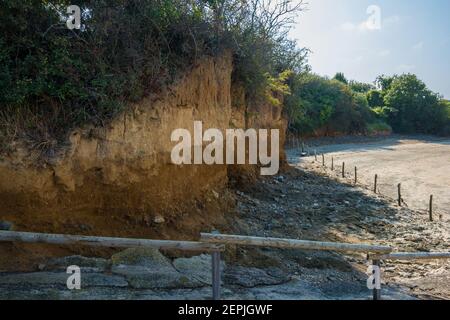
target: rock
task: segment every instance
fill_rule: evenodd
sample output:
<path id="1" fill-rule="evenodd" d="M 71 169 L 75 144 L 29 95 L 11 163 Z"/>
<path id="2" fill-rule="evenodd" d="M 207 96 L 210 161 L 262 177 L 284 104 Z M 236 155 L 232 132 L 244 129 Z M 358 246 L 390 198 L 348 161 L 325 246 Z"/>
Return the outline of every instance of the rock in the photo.
<path id="1" fill-rule="evenodd" d="M 289 281 L 289 277 L 288 277 L 281 272 L 277 272 L 273 271 L 272 275 L 267 272 L 271 271 L 255 268 L 247 268 L 240 266 L 234 266 L 236 267 L 227 268 L 225 271 L 224 282 L 227 284 L 237 285 L 242 287 L 251 288 L 258 286 L 266 285 L 274 285 L 283 283 Z"/>
<path id="2" fill-rule="evenodd" d="M 214 190 L 211 190 L 211 191 L 213 195 L 216 199 L 219 199 L 219 193 Z"/>
<path id="3" fill-rule="evenodd" d="M 111 257 L 111 261 L 113 265 L 131 265 L 149 267 L 162 267 L 160 268 L 172 267 L 170 260 L 160 253 L 159 250 L 150 248 L 130 248 L 115 254 Z"/>
<path id="4" fill-rule="evenodd" d="M 124 275 L 131 287 L 138 289 L 162 289 L 185 288 L 193 288 L 205 286 L 204 284 L 192 277 L 178 272 L 171 263 L 169 259 L 164 256 L 156 249 L 142 248 L 131 248 L 114 255 L 110 258 L 113 264 L 111 271 L 115 274 Z"/>
<path id="5" fill-rule="evenodd" d="M 200 282 L 208 285 L 212 285 L 212 264 L 210 255 L 202 254 L 204 255 L 197 256 L 190 258 L 178 258 L 173 261 L 173 264 L 176 270 L 183 274 Z M 224 270 L 225 266 L 225 262 L 221 261 L 221 270 Z"/>
<path id="6" fill-rule="evenodd" d="M 21 287 L 29 287 L 33 288 L 36 286 L 50 286 L 48 287 L 58 286 L 66 288 L 67 280 L 70 275 L 64 272 L 33 272 L 31 273 L 9 274 L 4 274 L 0 275 L 0 285 L 13 285 Z M 83 273 L 81 270 L 81 288 L 97 286 L 118 287 L 126 287 L 128 284 L 123 277 L 112 275 L 108 275 L 100 273 Z"/>
<path id="7" fill-rule="evenodd" d="M 165 219 L 161 216 L 159 215 L 155 217 L 153 221 L 154 223 L 159 224 L 163 224 L 165 221 Z"/>
<path id="8" fill-rule="evenodd" d="M 112 269 L 112 273 L 124 276 L 128 282 L 130 286 L 136 289 L 168 289 L 191 288 L 195 288 L 204 286 L 204 284 L 198 281 L 180 273 L 170 266 L 155 268 L 140 266 L 115 265 Z"/>
<path id="9" fill-rule="evenodd" d="M 13 228 L 13 224 L 11 222 L 5 221 L 0 221 L 0 230 L 7 231 L 11 231 Z"/>
<path id="10" fill-rule="evenodd" d="M 93 258 L 85 257 L 78 255 L 70 256 L 58 258 L 51 259 L 46 265 L 43 265 L 43 269 L 39 270 L 66 270 L 68 266 L 75 265 L 81 268 L 81 272 L 102 272 L 108 269 L 111 263 L 108 260 L 100 258 Z M 39 268 L 42 266 L 40 265 L 37 267 Z"/>

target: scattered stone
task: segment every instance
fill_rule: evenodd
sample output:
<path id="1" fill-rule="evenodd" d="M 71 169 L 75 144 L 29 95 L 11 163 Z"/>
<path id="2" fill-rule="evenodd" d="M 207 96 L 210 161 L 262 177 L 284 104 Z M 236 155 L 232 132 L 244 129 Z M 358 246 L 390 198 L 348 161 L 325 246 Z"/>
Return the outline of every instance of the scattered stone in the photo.
<path id="1" fill-rule="evenodd" d="M 115 254 L 111 257 L 111 261 L 113 265 L 131 265 L 149 267 L 164 267 L 162 268 L 172 267 L 170 260 L 160 253 L 159 250 L 150 248 L 130 248 Z"/>
<path id="2" fill-rule="evenodd" d="M 163 217 L 159 215 L 155 217 L 153 221 L 155 221 L 153 222 L 157 224 L 161 224 L 165 223 L 165 221 L 164 217 Z"/>
<path id="3" fill-rule="evenodd" d="M 219 199 L 219 193 L 214 190 L 212 190 L 212 192 L 213 196 L 217 199 Z"/>
<path id="4" fill-rule="evenodd" d="M 28 287 L 33 288 L 37 286 L 47 286 L 54 287 L 52 286 L 66 287 L 67 284 L 68 274 L 64 272 L 30 272 L 32 273 L 9 274 L 0 274 L 0 285 L 13 285 L 21 287 Z M 81 288 L 88 287 L 102 286 L 109 287 L 126 287 L 128 284 L 123 277 L 112 275 L 108 275 L 101 273 L 87 273 L 85 274 L 81 273 Z"/>
<path id="5" fill-rule="evenodd" d="M 240 266 L 233 266 L 225 270 L 224 280 L 225 284 L 229 284 L 236 285 L 247 288 L 252 288 L 257 286 L 270 285 L 274 285 L 283 283 L 288 282 L 290 278 L 282 272 L 277 274 L 276 276 L 270 275 L 267 270 L 260 269 L 256 268 L 248 268 Z"/>
<path id="6" fill-rule="evenodd" d="M 194 288 L 204 286 L 205 284 L 197 280 L 192 276 L 183 274 L 177 271 L 169 260 L 156 249 L 144 248 L 131 248 L 111 256 L 112 265 L 111 272 L 125 277 L 129 284 L 136 289 L 162 289 L 185 288 Z"/>
<path id="7" fill-rule="evenodd" d="M 0 221 L 0 230 L 7 231 L 11 231 L 13 228 L 13 224 L 11 222 L 5 221 Z"/>
<path id="8" fill-rule="evenodd" d="M 195 256 L 191 258 L 178 258 L 173 261 L 173 264 L 176 270 L 183 274 L 200 282 L 210 285 L 212 284 L 212 263 L 210 255 L 203 254 L 199 256 Z M 221 261 L 221 270 L 224 270 L 225 266 L 225 262 Z"/>
<path id="9" fill-rule="evenodd" d="M 112 267 L 112 272 L 125 277 L 131 287 L 137 289 L 164 289 L 187 288 L 195 288 L 204 286 L 205 284 L 180 273 L 174 269 L 171 265 L 162 267 L 155 267 L 155 268 L 136 265 L 132 266 L 128 265 L 116 265 Z"/>
<path id="10" fill-rule="evenodd" d="M 75 256 L 70 256 L 58 258 L 51 259 L 47 264 L 39 264 L 38 268 L 44 267 L 41 270 L 51 271 L 56 270 L 66 270 L 70 266 L 75 265 L 80 267 L 82 272 L 103 272 L 110 268 L 110 261 L 100 258 L 94 258 L 86 257 L 78 255 L 73 255 Z"/>

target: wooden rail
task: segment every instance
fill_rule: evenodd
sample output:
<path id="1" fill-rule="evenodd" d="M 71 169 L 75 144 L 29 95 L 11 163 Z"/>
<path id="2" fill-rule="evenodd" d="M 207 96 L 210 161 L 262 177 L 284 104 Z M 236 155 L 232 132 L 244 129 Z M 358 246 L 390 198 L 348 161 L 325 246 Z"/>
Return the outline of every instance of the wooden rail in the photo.
<path id="1" fill-rule="evenodd" d="M 392 253 L 384 255 L 370 255 L 370 259 L 377 260 L 410 260 L 408 261 L 415 260 L 425 260 L 446 259 L 450 259 L 450 252 L 420 252 L 418 253 L 414 252 L 410 253 L 402 252 Z"/>
<path id="2" fill-rule="evenodd" d="M 370 245 L 366 244 L 353 244 L 329 242 L 310 241 L 289 239 L 272 238 L 252 237 L 248 236 L 228 235 L 217 234 L 201 233 L 201 241 L 203 242 L 219 244 L 228 244 L 250 246 L 298 249 L 331 251 L 348 252 L 378 253 L 385 254 L 392 252 L 392 248 L 387 246 Z"/>
<path id="3" fill-rule="evenodd" d="M 346 252 L 363 252 L 368 254 L 368 259 L 372 260 L 373 265 L 379 267 L 381 260 L 417 260 L 450 259 L 450 252 L 435 252 L 403 253 L 405 252 L 392 253 L 392 247 L 376 245 L 311 241 L 288 239 L 255 237 L 247 236 L 201 233 L 201 242 L 187 241 L 159 240 L 126 238 L 104 237 L 72 235 L 37 233 L 9 231 L 0 231 L 0 242 L 11 242 L 44 243 L 62 245 L 70 245 L 74 244 L 101 247 L 119 247 L 123 248 L 144 247 L 159 249 L 173 249 L 187 251 L 210 252 L 212 257 L 212 287 L 214 300 L 220 300 L 220 284 L 221 280 L 220 261 L 220 254 L 225 248 L 226 244 L 262 247 L 331 251 Z M 381 300 L 381 289 L 373 289 L 374 300 Z"/>
<path id="4" fill-rule="evenodd" d="M 71 235 L 22 232 L 8 231 L 0 231 L 0 242 L 14 242 L 37 243 L 45 243 L 59 245 L 74 245 L 72 244 L 100 247 L 112 247 L 123 248 L 144 247 L 158 249 L 173 249 L 187 251 L 207 252 L 211 254 L 212 260 L 212 296 L 213 300 L 220 300 L 220 254 L 224 249 L 223 245 L 212 244 L 190 241 L 158 240 L 126 238 Z"/>
<path id="5" fill-rule="evenodd" d="M 111 237 L 82 236 L 78 235 L 52 234 L 9 231 L 0 231 L 0 241 L 14 241 L 30 243 L 44 243 L 60 245 L 81 245 L 101 247 L 134 248 L 132 247 L 145 247 L 159 249 L 175 249 L 185 251 L 198 251 L 207 252 L 222 251 L 224 250 L 224 246 L 191 241 L 156 240 L 146 239 L 123 238 Z"/>

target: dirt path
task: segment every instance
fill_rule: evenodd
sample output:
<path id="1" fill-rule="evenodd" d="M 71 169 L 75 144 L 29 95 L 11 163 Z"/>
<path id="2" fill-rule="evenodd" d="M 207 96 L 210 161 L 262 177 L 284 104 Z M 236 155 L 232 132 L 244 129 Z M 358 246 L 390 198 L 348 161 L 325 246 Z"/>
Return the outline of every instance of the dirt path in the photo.
<path id="1" fill-rule="evenodd" d="M 308 172 L 313 172 L 328 179 L 331 186 L 338 183 L 360 191 L 362 195 L 351 213 L 345 212 L 343 217 L 341 212 L 328 227 L 333 228 L 337 238 L 343 241 L 372 241 L 394 247 L 398 251 L 450 251 L 449 201 L 450 141 L 438 139 L 406 139 L 390 138 L 384 140 L 361 144 L 347 144 L 327 145 L 316 148 L 319 155 L 318 161 L 314 161 L 314 157 L 299 158 L 299 150 L 290 150 L 287 155 L 292 164 Z M 450 298 L 450 261 L 432 261 L 430 262 L 388 262 L 383 266 L 385 280 L 389 283 L 394 283 L 410 288 L 411 292 L 419 297 L 436 298 Z M 443 216 L 431 223 L 428 219 L 426 202 L 415 195 L 419 194 L 432 194 L 438 199 L 437 208 Z M 399 208 L 394 199 L 396 194 L 396 185 L 401 176 L 403 195 L 409 207 Z M 374 195 L 372 190 L 373 182 L 367 176 L 372 177 L 376 172 L 382 177 L 381 194 Z M 359 180 L 363 185 L 354 185 L 352 166 L 357 165 Z M 346 161 L 346 179 L 342 179 L 340 161 Z M 329 169 L 331 155 L 335 158 L 336 169 L 333 171 Z M 373 206 L 369 198 L 382 202 L 383 206 Z M 326 154 L 326 166 L 322 167 L 322 159 L 320 153 Z M 366 213 L 361 212 L 362 208 Z"/>
<path id="2" fill-rule="evenodd" d="M 378 184 L 380 193 L 393 198 L 397 197 L 397 184 L 402 183 L 402 196 L 409 207 L 418 210 L 428 210 L 429 195 L 434 194 L 434 206 L 437 212 L 443 214 L 445 219 L 449 219 L 450 211 L 450 139 L 442 139 L 427 137 L 395 137 L 367 143 L 350 143 L 319 146 L 315 148 L 318 154 L 325 154 L 327 167 L 331 167 L 331 157 L 334 157 L 336 168 L 336 174 L 339 175 L 342 167 L 342 162 L 345 162 L 347 172 L 350 177 L 354 176 L 354 166 L 358 167 L 358 178 L 361 183 L 373 187 L 375 173 L 378 174 Z M 314 156 L 299 159 L 299 163 L 312 162 Z M 321 155 L 318 160 L 321 161 Z"/>

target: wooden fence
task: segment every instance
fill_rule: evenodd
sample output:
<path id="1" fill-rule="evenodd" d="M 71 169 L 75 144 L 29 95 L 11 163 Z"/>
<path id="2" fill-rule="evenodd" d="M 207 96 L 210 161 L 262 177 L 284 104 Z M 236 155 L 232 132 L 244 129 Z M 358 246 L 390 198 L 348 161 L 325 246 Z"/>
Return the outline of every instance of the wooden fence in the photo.
<path id="1" fill-rule="evenodd" d="M 117 247 L 122 248 L 143 247 L 159 249 L 172 249 L 186 251 L 209 252 L 212 257 L 212 297 L 215 301 L 220 299 L 221 273 L 220 266 L 221 252 L 224 251 L 226 245 L 236 245 L 277 248 L 345 252 L 367 253 L 367 257 L 372 260 L 372 264 L 379 266 L 381 260 L 403 260 L 450 259 L 450 252 L 434 253 L 392 253 L 392 247 L 366 244 L 356 244 L 312 241 L 291 239 L 269 238 L 234 235 L 228 235 L 213 233 L 201 233 L 201 241 L 197 242 L 193 241 L 158 240 L 144 239 L 86 236 L 8 231 L 0 231 L 0 242 L 10 242 L 43 243 L 59 245 L 70 245 L 74 244 L 101 247 Z M 381 299 L 381 289 L 373 289 L 373 297 L 375 301 Z"/>

